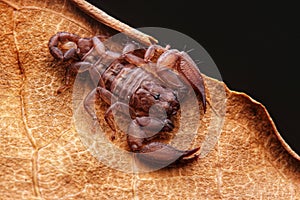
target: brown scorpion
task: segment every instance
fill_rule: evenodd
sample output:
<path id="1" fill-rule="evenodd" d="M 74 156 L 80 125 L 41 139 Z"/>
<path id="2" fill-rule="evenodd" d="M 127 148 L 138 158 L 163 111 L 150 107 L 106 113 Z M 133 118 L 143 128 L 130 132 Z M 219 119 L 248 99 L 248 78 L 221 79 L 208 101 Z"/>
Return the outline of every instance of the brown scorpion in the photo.
<path id="1" fill-rule="evenodd" d="M 98 36 L 87 38 L 82 38 L 78 35 L 66 32 L 59 32 L 53 35 L 49 41 L 49 49 L 53 57 L 64 62 L 71 62 L 66 71 L 66 81 L 65 86 L 61 87 L 58 92 L 62 92 L 66 88 L 70 87 L 70 77 L 75 73 L 80 73 L 85 71 L 89 71 L 90 76 L 96 86 L 86 97 L 84 101 L 84 108 L 93 119 L 97 120 L 96 112 L 92 106 L 96 97 L 99 97 L 105 102 L 110 105 L 105 115 L 105 120 L 112 129 L 115 130 L 113 114 L 112 110 L 117 110 L 132 118 L 131 122 L 128 126 L 127 133 L 127 143 L 132 152 L 141 153 L 155 152 L 149 157 L 145 159 L 152 162 L 169 164 L 185 160 L 194 160 L 198 156 L 194 154 L 199 150 L 199 147 L 191 150 L 179 150 L 167 144 L 151 141 L 159 133 L 165 131 L 171 131 L 174 127 L 173 118 L 180 109 L 179 101 L 183 99 L 188 92 L 186 85 L 190 84 L 196 93 L 203 106 L 205 113 L 206 105 L 205 88 L 203 78 L 196 64 L 186 52 L 181 52 L 176 49 L 170 49 L 170 46 L 163 47 L 158 45 L 152 45 L 146 48 L 136 49 L 132 43 L 125 46 L 121 54 L 107 49 L 103 43 L 104 37 Z M 149 115 L 150 108 L 155 110 L 153 115 Z M 191 158 L 187 158 L 193 155 L 195 155 Z"/>

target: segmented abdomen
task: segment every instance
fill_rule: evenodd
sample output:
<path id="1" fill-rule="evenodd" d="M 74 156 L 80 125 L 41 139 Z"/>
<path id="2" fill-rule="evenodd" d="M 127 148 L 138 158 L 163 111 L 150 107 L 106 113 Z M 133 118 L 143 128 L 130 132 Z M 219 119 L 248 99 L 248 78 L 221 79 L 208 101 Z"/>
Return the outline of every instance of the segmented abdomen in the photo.
<path id="1" fill-rule="evenodd" d="M 125 101 L 130 99 L 131 95 L 138 89 L 143 81 L 148 80 L 154 80 L 154 78 L 152 74 L 148 73 L 144 70 L 143 69 L 131 64 L 124 64 L 117 62 L 116 64 L 112 63 L 102 76 L 106 89 L 110 91 L 121 100 Z"/>

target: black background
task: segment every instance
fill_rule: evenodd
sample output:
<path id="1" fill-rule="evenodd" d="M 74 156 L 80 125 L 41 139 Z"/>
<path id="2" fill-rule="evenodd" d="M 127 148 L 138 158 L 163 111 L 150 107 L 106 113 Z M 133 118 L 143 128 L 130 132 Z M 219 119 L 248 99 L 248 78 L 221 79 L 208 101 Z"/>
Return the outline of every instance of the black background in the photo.
<path id="1" fill-rule="evenodd" d="M 89 1 L 109 14 L 136 28 L 143 27 L 160 27 L 172 29 L 188 35 L 202 45 L 210 55 L 218 67 L 224 81 L 230 89 L 243 92 L 265 105 L 280 132 L 292 148 L 300 154 L 300 136 L 299 132 L 300 118 L 299 85 L 300 33 L 300 16 L 296 6 L 281 2 L 262 5 L 254 2 L 229 4 L 211 1 L 176 1 L 140 0 L 125 0 L 121 1 L 111 0 L 107 1 L 89 0 Z"/>

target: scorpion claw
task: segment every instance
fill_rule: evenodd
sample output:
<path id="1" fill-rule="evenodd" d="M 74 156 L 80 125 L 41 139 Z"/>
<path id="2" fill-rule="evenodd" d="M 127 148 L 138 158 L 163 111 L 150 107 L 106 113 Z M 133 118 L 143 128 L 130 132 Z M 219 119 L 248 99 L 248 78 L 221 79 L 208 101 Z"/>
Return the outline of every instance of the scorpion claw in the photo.
<path id="1" fill-rule="evenodd" d="M 153 166 L 158 167 L 162 167 L 168 166 L 175 163 L 182 162 L 186 162 L 190 160 L 194 160 L 197 156 L 195 156 L 191 158 L 186 158 L 196 153 L 200 148 L 195 148 L 191 150 L 187 150 L 185 151 L 179 150 L 169 145 L 157 142 L 153 142 L 144 146 L 139 152 L 139 154 L 137 154 L 137 158 L 142 161 Z"/>
<path id="2" fill-rule="evenodd" d="M 194 90 L 201 96 L 200 99 L 202 101 L 204 112 L 206 111 L 206 105 L 205 88 L 204 81 L 199 69 L 196 64 L 189 55 L 185 52 L 180 52 L 175 49 L 171 49 L 173 50 L 168 50 L 163 53 L 159 58 L 157 61 L 157 65 L 161 68 L 161 73 L 165 73 L 166 69 L 173 69 L 177 71 L 186 81 L 186 82 L 190 83 Z M 176 79 L 175 83 L 179 83 Z"/>
<path id="3" fill-rule="evenodd" d="M 199 95 L 200 93 L 201 98 L 200 100 L 202 101 L 204 112 L 206 111 L 206 101 L 205 88 L 204 81 L 199 69 L 196 64 L 186 52 L 180 52 L 181 58 L 181 62 L 178 69 L 179 72 L 184 75 L 184 76 L 190 83 Z"/>
<path id="4" fill-rule="evenodd" d="M 181 78 L 183 78 L 185 83 L 190 83 L 193 88 L 200 97 L 199 97 L 202 102 L 203 106 L 204 112 L 206 111 L 206 105 L 205 88 L 204 81 L 199 69 L 196 64 L 189 55 L 185 52 L 181 52 L 176 49 L 169 49 L 170 47 L 168 46 L 164 48 L 158 45 L 151 45 L 147 50 L 144 56 L 144 61 L 147 62 L 151 61 L 157 57 L 157 73 L 160 78 L 173 88 L 178 88 L 182 90 L 186 90 L 186 88 L 182 87 L 182 83 Z M 176 71 L 176 74 L 168 70 L 172 69 Z"/>

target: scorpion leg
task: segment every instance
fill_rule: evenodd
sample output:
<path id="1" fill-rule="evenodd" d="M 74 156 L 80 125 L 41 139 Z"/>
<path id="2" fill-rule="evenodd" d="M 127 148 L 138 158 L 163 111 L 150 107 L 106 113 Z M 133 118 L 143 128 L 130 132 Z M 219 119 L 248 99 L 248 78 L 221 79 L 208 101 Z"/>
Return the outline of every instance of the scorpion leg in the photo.
<path id="1" fill-rule="evenodd" d="M 151 45 L 146 51 L 144 56 L 144 60 L 145 62 L 149 62 L 153 60 L 152 59 L 156 56 L 157 53 L 158 55 L 159 56 L 165 52 L 165 51 L 170 49 L 170 47 L 168 44 L 165 48 L 159 45 Z"/>
<path id="2" fill-rule="evenodd" d="M 118 102 L 113 103 L 107 110 L 104 117 L 107 123 L 114 132 L 116 131 L 116 127 L 114 115 L 115 115 L 115 112 L 119 112 L 125 115 L 131 120 L 131 114 L 134 113 L 133 109 L 128 105 L 122 102 L 116 101 Z M 126 131 L 129 128 L 125 127 L 121 127 L 121 129 Z M 112 135 L 111 138 L 112 140 L 115 139 L 115 135 Z"/>
<path id="3" fill-rule="evenodd" d="M 94 107 L 97 93 L 103 101 L 110 105 L 112 101 L 113 102 L 114 102 L 107 110 L 104 117 L 107 123 L 113 131 L 114 132 L 116 131 L 116 128 L 114 120 L 114 115 L 113 111 L 117 111 L 122 113 L 125 114 L 130 117 L 129 111 L 133 114 L 133 110 L 127 104 L 120 102 L 116 101 L 117 98 L 109 91 L 104 88 L 100 87 L 97 87 L 89 93 L 86 97 L 84 101 L 84 107 L 87 112 L 92 118 L 95 122 L 94 123 L 93 128 L 95 128 L 97 117 Z M 113 134 L 111 137 L 112 141 L 113 140 L 115 139 L 115 135 Z"/>
<path id="4" fill-rule="evenodd" d="M 129 52 L 125 53 L 124 52 L 123 56 L 126 60 L 132 64 L 134 64 L 138 66 L 144 66 L 146 63 L 143 59 Z"/>
<path id="5" fill-rule="evenodd" d="M 137 66 L 137 67 L 141 67 L 142 68 L 148 72 L 154 75 L 156 75 L 156 66 L 155 64 L 151 62 L 147 63 L 144 59 L 137 56 L 129 52 L 127 53 L 126 53 L 122 55 L 126 61 Z M 159 78 L 158 76 L 157 78 Z"/>
<path id="6" fill-rule="evenodd" d="M 97 116 L 95 110 L 94 111 L 94 106 L 96 98 L 96 95 L 99 94 L 100 98 L 108 104 L 110 105 L 112 100 L 113 101 L 116 98 L 112 93 L 104 88 L 100 87 L 96 87 L 98 88 L 93 89 L 86 97 L 84 100 L 84 107 L 87 112 L 93 119 L 93 120 L 97 120 Z"/>
<path id="7" fill-rule="evenodd" d="M 94 108 L 94 105 L 96 100 L 96 96 L 98 92 L 99 89 L 100 91 L 100 88 L 98 87 L 94 89 L 85 97 L 83 104 L 84 104 L 84 107 L 87 113 L 91 116 L 93 120 L 97 120 L 96 110 L 95 112 Z"/>
<path id="8" fill-rule="evenodd" d="M 93 37 L 92 39 L 93 43 L 93 45 L 95 49 L 99 55 L 102 55 L 103 59 L 109 60 L 113 60 L 119 58 L 120 56 L 120 54 L 119 53 L 108 50 L 106 50 L 106 48 L 102 41 L 97 37 Z"/>
<path id="9" fill-rule="evenodd" d="M 96 66 L 94 64 L 93 67 L 88 68 L 91 79 L 94 84 L 94 86 L 99 86 L 103 88 L 105 88 L 105 85 L 103 80 L 101 76 L 101 71 L 103 67 L 104 66 L 100 64 Z"/>
<path id="10" fill-rule="evenodd" d="M 129 43 L 125 45 L 122 51 L 122 54 L 124 54 L 134 51 L 136 49 L 136 45 L 132 43 Z"/>
<path id="11" fill-rule="evenodd" d="M 66 69 L 65 76 L 65 81 L 64 85 L 60 87 L 57 91 L 58 95 L 59 94 L 63 92 L 67 89 L 71 87 L 71 85 L 70 78 L 75 75 L 73 74 L 81 73 L 88 70 L 89 69 L 93 66 L 91 63 L 85 62 L 79 62 L 75 63 L 71 63 Z"/>
<path id="12" fill-rule="evenodd" d="M 70 65 L 70 66 L 66 68 L 65 77 L 65 81 L 64 85 L 60 86 L 58 90 L 57 89 L 57 94 L 63 93 L 63 92 L 71 87 L 70 78 L 72 75 L 72 65 Z"/>
<path id="13" fill-rule="evenodd" d="M 96 112 L 94 108 L 94 106 L 96 99 L 97 93 L 100 97 L 100 98 L 108 104 L 110 105 L 113 98 L 115 98 L 113 94 L 109 91 L 104 88 L 100 87 L 96 87 L 98 88 L 93 89 L 86 97 L 84 100 L 83 105 L 84 103 L 84 107 L 87 112 L 92 118 L 94 122 L 92 129 L 93 133 L 94 132 L 97 124 L 97 117 Z"/>

